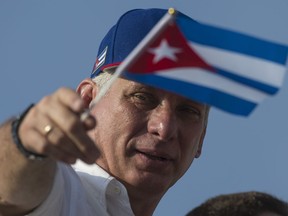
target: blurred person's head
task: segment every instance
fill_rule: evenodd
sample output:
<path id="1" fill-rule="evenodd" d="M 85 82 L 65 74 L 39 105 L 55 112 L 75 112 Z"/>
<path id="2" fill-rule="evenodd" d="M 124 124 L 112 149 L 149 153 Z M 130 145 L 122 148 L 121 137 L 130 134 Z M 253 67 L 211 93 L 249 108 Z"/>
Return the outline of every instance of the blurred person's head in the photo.
<path id="1" fill-rule="evenodd" d="M 269 194 L 261 192 L 256 192 L 252 191 L 250 192 L 234 193 L 232 194 L 220 195 L 209 199 L 199 206 L 190 211 L 186 216 L 288 216 L 288 204 L 284 201 L 277 198 Z"/>

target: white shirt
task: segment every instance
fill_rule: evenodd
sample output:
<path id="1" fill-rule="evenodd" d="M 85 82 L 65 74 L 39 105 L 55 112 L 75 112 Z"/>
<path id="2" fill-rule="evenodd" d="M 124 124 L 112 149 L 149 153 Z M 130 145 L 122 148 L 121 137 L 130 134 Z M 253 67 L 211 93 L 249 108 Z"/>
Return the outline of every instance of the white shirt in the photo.
<path id="1" fill-rule="evenodd" d="M 63 163 L 58 163 L 55 177 L 52 189 L 46 200 L 36 209 L 27 216 L 107 216 L 130 216 L 134 215 L 131 208 L 127 192 L 124 186 L 118 181 L 97 165 L 87 165 L 80 161 L 76 161 L 78 162 L 72 167 Z"/>

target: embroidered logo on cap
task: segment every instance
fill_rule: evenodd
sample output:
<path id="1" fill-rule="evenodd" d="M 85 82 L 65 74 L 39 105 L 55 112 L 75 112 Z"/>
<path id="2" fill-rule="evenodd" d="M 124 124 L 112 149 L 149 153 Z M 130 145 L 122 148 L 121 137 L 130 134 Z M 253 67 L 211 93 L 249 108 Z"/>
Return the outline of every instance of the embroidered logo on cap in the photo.
<path id="1" fill-rule="evenodd" d="M 105 62 L 107 52 L 108 48 L 108 46 L 105 47 L 105 48 L 97 58 L 95 63 L 93 71 L 95 71 L 99 69 Z"/>

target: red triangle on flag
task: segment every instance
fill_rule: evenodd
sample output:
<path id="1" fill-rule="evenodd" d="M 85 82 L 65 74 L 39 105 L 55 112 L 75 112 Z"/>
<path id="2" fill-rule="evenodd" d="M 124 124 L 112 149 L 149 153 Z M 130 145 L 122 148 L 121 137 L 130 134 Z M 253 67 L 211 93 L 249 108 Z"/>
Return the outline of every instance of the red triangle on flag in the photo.
<path id="1" fill-rule="evenodd" d="M 129 68 L 128 71 L 134 73 L 145 73 L 162 72 L 158 70 L 163 70 L 182 67 L 193 67 L 202 68 L 206 70 L 213 71 L 213 67 L 208 64 L 189 46 L 187 42 L 188 42 L 175 24 L 171 24 L 161 33 L 139 57 Z"/>

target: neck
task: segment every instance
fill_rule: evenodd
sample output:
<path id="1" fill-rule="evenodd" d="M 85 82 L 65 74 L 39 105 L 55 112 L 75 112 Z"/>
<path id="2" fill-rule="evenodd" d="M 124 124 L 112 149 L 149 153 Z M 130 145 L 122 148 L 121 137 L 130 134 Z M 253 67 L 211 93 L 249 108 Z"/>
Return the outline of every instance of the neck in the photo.
<path id="1" fill-rule="evenodd" d="M 129 198 L 131 206 L 131 207 L 135 216 L 152 216 L 154 212 L 164 193 L 160 194 L 156 194 L 152 192 L 143 191 L 139 193 L 139 189 L 137 190 L 131 190 L 131 188 L 128 189 L 126 186 L 128 193 Z"/>
<path id="2" fill-rule="evenodd" d="M 141 198 L 139 199 L 133 198 L 130 196 L 129 195 L 131 207 L 135 216 L 152 216 L 160 200 L 154 200 L 150 198 Z"/>

